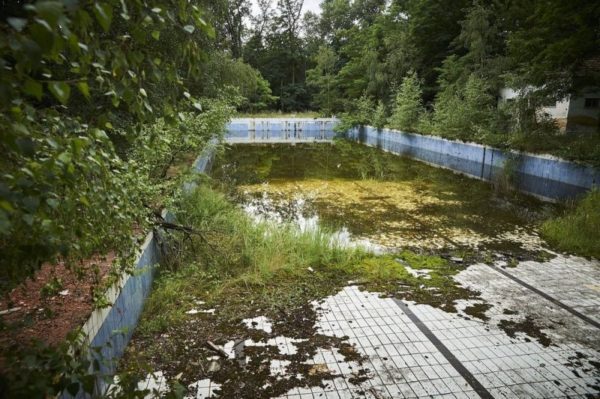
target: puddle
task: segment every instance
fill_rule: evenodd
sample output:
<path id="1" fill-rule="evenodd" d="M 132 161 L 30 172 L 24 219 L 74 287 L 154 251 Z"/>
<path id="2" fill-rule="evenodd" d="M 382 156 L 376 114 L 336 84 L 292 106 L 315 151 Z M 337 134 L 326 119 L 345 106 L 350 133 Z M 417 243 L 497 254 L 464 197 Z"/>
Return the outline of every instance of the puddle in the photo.
<path id="1" fill-rule="evenodd" d="M 280 222 L 294 222 L 303 229 L 319 225 L 338 232 L 341 240 L 357 242 L 376 249 L 418 248 L 423 249 L 458 248 L 501 250 L 522 253 L 540 250 L 544 245 L 535 228 L 537 222 L 546 215 L 556 210 L 555 206 L 515 193 L 505 195 L 497 193 L 491 185 L 405 158 L 383 152 L 354 143 L 342 141 L 333 144 L 265 145 L 234 145 L 229 147 L 213 166 L 213 176 L 234 188 L 235 198 L 247 212 L 255 217 Z"/>

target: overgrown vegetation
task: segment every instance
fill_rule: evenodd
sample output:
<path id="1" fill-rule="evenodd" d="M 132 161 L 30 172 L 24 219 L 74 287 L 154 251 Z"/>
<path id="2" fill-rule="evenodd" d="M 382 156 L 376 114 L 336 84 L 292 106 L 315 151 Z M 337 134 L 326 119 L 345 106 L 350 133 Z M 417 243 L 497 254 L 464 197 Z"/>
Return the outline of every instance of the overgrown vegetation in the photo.
<path id="1" fill-rule="evenodd" d="M 367 1 L 324 1 L 321 16 L 307 15 L 305 25 L 308 32 L 306 47 L 312 51 L 313 68 L 307 71 L 307 83 L 313 90 L 313 104 L 326 112 L 342 115 L 345 127 L 361 123 L 367 114 L 368 124 L 482 143 L 507 148 L 536 152 L 547 152 L 567 158 L 599 165 L 600 146 L 595 132 L 584 135 L 561 134 L 555 121 L 540 112 L 542 107 L 598 88 L 599 71 L 590 65 L 598 54 L 597 21 L 600 9 L 585 2 L 533 1 L 518 5 L 485 1 L 463 1 L 447 6 L 435 0 L 421 1 Z M 502 87 L 513 88 L 519 96 L 509 102 L 497 101 Z M 577 19 L 576 28 L 562 29 L 566 15 Z M 385 110 L 383 119 L 380 112 L 380 103 Z"/>
<path id="2" fill-rule="evenodd" d="M 564 251 L 571 252 L 585 256 L 592 256 L 600 259 L 600 191 L 596 189 L 587 194 L 578 202 L 572 204 L 565 212 L 562 216 L 546 221 L 542 226 L 541 230 L 544 237 L 551 243 Z"/>
<path id="3" fill-rule="evenodd" d="M 211 137 L 218 137 L 235 105 L 244 109 L 262 109 L 273 100 L 268 85 L 258 72 L 243 62 L 224 55 L 220 46 L 222 21 L 218 19 L 221 3 L 162 0 L 149 5 L 145 2 L 112 0 L 73 3 L 66 1 L 2 2 L 0 28 L 0 146 L 3 156 L 0 162 L 0 250 L 3 254 L 0 275 L 0 291 L 4 292 L 40 267 L 42 263 L 64 259 L 74 268 L 83 259 L 110 251 L 118 252 L 123 265 L 128 263 L 135 247 L 131 238 L 134 227 L 143 229 L 168 195 L 165 173 L 184 151 L 196 152 Z"/>
<path id="4" fill-rule="evenodd" d="M 267 295 L 280 306 L 284 306 L 287 297 L 295 292 L 298 281 L 311 274 L 309 267 L 318 270 L 336 265 L 343 269 L 365 256 L 361 251 L 344 249 L 325 232 L 318 230 L 300 232 L 295 226 L 266 223 L 257 223 L 218 192 L 203 185 L 194 191 L 183 195 L 177 203 L 177 216 L 195 229 L 193 233 L 174 233 L 170 247 L 177 251 L 171 254 L 171 262 L 163 269 L 152 294 L 146 304 L 145 313 L 153 316 L 144 318 L 139 328 L 144 333 L 155 333 L 175 324 L 186 317 L 185 312 L 194 306 L 194 300 L 201 299 L 214 303 L 229 298 L 241 289 L 248 289 L 262 295 Z M 228 306 L 229 311 L 240 316 L 245 309 Z M 283 296 L 273 295 L 274 284 L 286 285 L 278 290 Z M 287 288 L 290 294 L 283 294 Z"/>
<path id="5" fill-rule="evenodd" d="M 176 168 L 190 152 L 197 154 L 209 140 L 221 137 L 226 121 L 237 107 L 260 110 L 273 100 L 267 84 L 256 70 L 223 54 L 219 9 L 223 2 L 184 2 L 161 0 L 153 2 L 108 0 L 77 2 L 64 1 L 2 2 L 0 7 L 0 148 L 2 152 L 0 184 L 0 293 L 6 296 L 10 289 L 35 273 L 42 265 L 61 261 L 77 276 L 93 271 L 81 267 L 86 260 L 113 252 L 119 255 L 110 276 L 117 276 L 131 267 L 140 234 L 156 224 L 156 215 L 169 201 L 182 179 Z M 71 356 L 66 351 L 74 342 L 70 341 L 63 346 L 52 348 L 36 345 L 32 348 L 1 348 L 1 357 L 22 356 L 42 359 L 34 367 L 48 374 L 30 387 L 38 396 L 57 395 L 55 383 L 67 375 L 69 383 L 89 387 L 83 376 L 43 363 Z M 58 277 L 47 283 L 43 295 L 56 294 L 61 282 Z M 105 305 L 99 285 L 89 297 L 97 305 Z"/>
<path id="6" fill-rule="evenodd" d="M 220 320 L 237 323 L 248 314 L 249 309 L 261 309 L 267 313 L 298 306 L 310 300 L 323 297 L 346 285 L 348 280 L 355 280 L 373 289 L 452 309 L 454 299 L 471 295 L 451 280 L 460 269 L 441 258 L 407 251 L 394 255 L 374 256 L 358 248 L 344 247 L 325 231 L 318 229 L 301 231 L 294 224 L 279 224 L 267 222 L 256 222 L 219 192 L 202 184 L 194 191 L 183 195 L 177 202 L 178 216 L 195 229 L 186 233 L 173 233 L 169 247 L 173 249 L 172 262 L 164 266 L 144 310 L 145 314 L 138 328 L 142 337 L 149 337 L 176 327 L 188 319 L 187 311 L 198 306 L 197 301 L 207 302 L 208 307 L 218 307 Z M 424 280 L 406 272 L 405 265 L 418 269 L 430 269 L 431 279 Z M 398 289 L 398 282 L 403 282 L 402 289 Z"/>
<path id="7" fill-rule="evenodd" d="M 283 112 L 319 110 L 302 116 L 343 114 L 346 127 L 360 125 L 389 126 L 533 151 L 543 151 L 600 164 L 600 141 L 587 136 L 558 136 L 552 121 L 537 114 L 539 106 L 565 97 L 597 82 L 598 73 L 585 62 L 598 55 L 598 8 L 592 1 L 532 1 L 522 5 L 461 0 L 451 6 L 437 0 L 418 1 L 350 0 L 322 1 L 322 14 L 302 13 L 303 0 L 258 1 L 259 14 L 251 16 L 249 0 L 157 0 L 150 4 L 142 0 L 64 1 L 9 1 L 0 3 L 0 170 L 0 293 L 6 293 L 45 264 L 63 260 L 76 274 L 84 260 L 113 251 L 118 254 L 113 276 L 127 269 L 137 246 L 136 234 L 161 223 L 155 216 L 174 199 L 183 178 L 178 166 L 222 133 L 225 122 L 236 110 L 254 115 L 274 107 Z M 334 246 L 324 232 L 297 232 L 292 228 L 253 224 L 218 195 L 203 187 L 189 198 L 183 197 L 178 204 L 196 231 L 174 238 L 172 269 L 163 273 L 158 291 L 167 307 L 189 303 L 191 296 L 175 297 L 184 288 L 209 290 L 215 302 L 234 294 L 228 310 L 242 312 L 245 295 L 269 306 L 278 300 L 293 302 L 330 291 L 337 281 L 352 277 L 385 287 L 385 281 L 404 280 L 417 293 L 421 287 L 390 258 L 378 258 Z M 73 375 L 61 365 L 76 362 L 66 347 L 37 349 L 34 355 L 18 351 L 18 357 L 41 359 L 34 368 L 48 373 L 22 395 L 54 396 L 63 388 L 89 387 L 89 380 Z M 570 215 L 546 224 L 544 231 L 558 242 L 558 225 L 591 232 L 589 210 L 597 201 L 594 193 Z M 180 311 L 168 312 L 143 328 L 149 333 L 186 317 Z M 520 90 L 521 97 L 512 104 L 496 105 L 495 96 L 502 85 Z M 589 242 L 560 242 L 562 246 L 594 255 L 598 249 Z M 57 277 L 44 286 L 43 297 L 59 293 L 61 282 Z M 431 279 L 440 288 L 445 281 Z M 200 202 L 198 191 L 208 198 Z"/>

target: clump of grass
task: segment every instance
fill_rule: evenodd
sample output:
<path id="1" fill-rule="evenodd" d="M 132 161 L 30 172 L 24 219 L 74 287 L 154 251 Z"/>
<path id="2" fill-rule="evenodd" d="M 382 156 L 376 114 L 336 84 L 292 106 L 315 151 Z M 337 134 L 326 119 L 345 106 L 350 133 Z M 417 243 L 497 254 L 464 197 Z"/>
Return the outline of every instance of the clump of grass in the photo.
<path id="1" fill-rule="evenodd" d="M 200 186 L 192 192 L 185 194 L 177 205 L 177 220 L 188 226 L 192 226 L 199 234 L 188 235 L 177 233 L 171 237 L 170 247 L 175 248 L 168 265 L 164 266 L 154 289 L 145 306 L 145 312 L 153 317 L 144 317 L 139 327 L 142 334 L 160 331 L 185 319 L 185 312 L 196 306 L 194 301 L 201 300 L 213 304 L 226 297 L 235 303 L 235 297 L 243 291 L 247 301 L 251 301 L 250 295 L 263 296 L 267 292 L 278 292 L 279 297 L 272 300 L 285 303 L 286 295 L 292 295 L 302 280 L 311 280 L 313 292 L 321 282 L 328 286 L 326 280 L 332 277 L 319 272 L 336 264 L 336 270 L 343 270 L 344 266 L 358 261 L 368 255 L 359 249 L 342 248 L 327 232 L 318 229 L 302 231 L 291 225 L 278 225 L 271 223 L 256 223 L 241 210 L 229 202 L 224 195 L 206 186 Z"/>
<path id="2" fill-rule="evenodd" d="M 600 190 L 595 189 L 590 192 L 577 203 L 567 209 L 563 215 L 545 222 L 542 226 L 541 232 L 545 239 L 561 250 L 584 256 L 589 256 L 600 258 Z"/>

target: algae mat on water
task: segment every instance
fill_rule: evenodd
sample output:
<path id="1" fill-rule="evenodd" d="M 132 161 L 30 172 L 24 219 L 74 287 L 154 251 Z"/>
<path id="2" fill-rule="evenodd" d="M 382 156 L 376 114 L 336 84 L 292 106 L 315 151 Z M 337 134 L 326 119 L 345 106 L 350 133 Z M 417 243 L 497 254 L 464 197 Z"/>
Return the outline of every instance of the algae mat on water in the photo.
<path id="1" fill-rule="evenodd" d="M 229 147 L 218 159 L 213 170 L 213 177 L 235 187 L 236 200 L 254 215 L 303 224 L 316 224 L 345 233 L 353 240 L 393 249 L 405 247 L 426 249 L 461 248 L 519 251 L 539 249 L 542 245 L 537 233 L 538 223 L 554 211 L 556 207 L 519 194 L 499 192 L 492 185 L 412 160 L 346 141 L 337 141 L 333 144 L 271 145 L 236 145 Z"/>

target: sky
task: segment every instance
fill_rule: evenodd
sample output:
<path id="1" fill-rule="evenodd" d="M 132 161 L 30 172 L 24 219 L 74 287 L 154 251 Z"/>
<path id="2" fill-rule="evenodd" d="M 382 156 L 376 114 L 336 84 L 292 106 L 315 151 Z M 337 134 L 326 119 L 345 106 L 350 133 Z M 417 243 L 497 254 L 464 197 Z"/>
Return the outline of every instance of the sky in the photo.
<path id="1" fill-rule="evenodd" d="M 303 11 L 303 13 L 310 10 L 318 14 L 320 14 L 320 9 L 319 5 L 321 2 L 321 0 L 304 0 Z M 252 0 L 253 8 L 253 13 L 257 13 L 256 0 Z M 271 0 L 271 2 L 274 8 L 276 6 L 277 0 Z"/>

